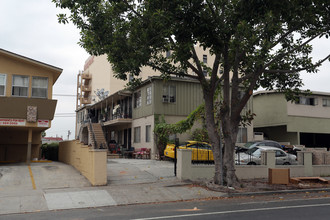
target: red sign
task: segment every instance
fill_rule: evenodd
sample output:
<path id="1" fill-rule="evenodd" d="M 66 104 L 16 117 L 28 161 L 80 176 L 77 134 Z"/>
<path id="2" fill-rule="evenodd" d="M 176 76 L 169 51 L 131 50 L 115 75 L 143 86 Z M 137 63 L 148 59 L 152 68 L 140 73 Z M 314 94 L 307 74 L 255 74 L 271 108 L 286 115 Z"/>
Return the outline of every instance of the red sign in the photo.
<path id="1" fill-rule="evenodd" d="M 49 127 L 49 120 L 38 120 L 38 127 Z"/>
<path id="2" fill-rule="evenodd" d="M 12 119 L 0 118 L 0 125 L 3 126 L 25 126 L 26 124 L 26 120 L 24 119 Z"/>

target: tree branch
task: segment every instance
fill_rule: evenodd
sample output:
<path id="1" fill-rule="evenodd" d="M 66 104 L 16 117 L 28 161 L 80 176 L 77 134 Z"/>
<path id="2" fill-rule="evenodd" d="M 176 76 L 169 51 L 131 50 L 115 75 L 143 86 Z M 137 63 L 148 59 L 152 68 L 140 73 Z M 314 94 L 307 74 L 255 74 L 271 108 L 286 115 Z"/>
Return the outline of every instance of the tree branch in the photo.
<path id="1" fill-rule="evenodd" d="M 172 75 L 178 76 L 179 75 L 195 79 L 199 80 L 200 79 L 196 76 L 188 74 L 182 73 L 179 74 L 179 73 L 174 72 L 166 70 L 158 66 L 151 63 L 148 63 L 147 65 L 157 70 L 162 72 L 166 72 L 167 74 Z"/>
<path id="2" fill-rule="evenodd" d="M 282 54 L 280 54 L 269 62 L 264 65 L 264 70 L 268 67 L 275 62 L 291 53 L 296 50 L 299 49 L 307 44 L 322 34 L 318 34 L 313 37 L 312 37 L 300 45 L 299 45 L 296 47 L 295 47 L 288 51 Z"/>

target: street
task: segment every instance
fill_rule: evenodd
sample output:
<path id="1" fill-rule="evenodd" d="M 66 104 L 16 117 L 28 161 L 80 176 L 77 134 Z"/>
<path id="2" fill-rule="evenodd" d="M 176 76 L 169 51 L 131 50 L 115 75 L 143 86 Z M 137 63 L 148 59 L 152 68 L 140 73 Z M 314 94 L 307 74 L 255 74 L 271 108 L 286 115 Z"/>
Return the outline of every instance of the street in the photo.
<path id="1" fill-rule="evenodd" d="M 175 202 L 152 204 L 132 205 L 79 209 L 40 212 L 21 214 L 1 215 L 0 219 L 18 220 L 19 219 L 104 219 L 126 220 L 127 219 L 135 220 L 171 219 L 245 219 L 249 220 L 268 219 L 272 220 L 279 219 L 297 219 L 301 220 L 314 219 L 329 219 L 330 197 L 330 192 L 318 192 L 316 193 L 307 193 L 283 194 L 263 196 L 254 196 L 234 198 L 225 198 L 216 200 L 181 202 Z"/>

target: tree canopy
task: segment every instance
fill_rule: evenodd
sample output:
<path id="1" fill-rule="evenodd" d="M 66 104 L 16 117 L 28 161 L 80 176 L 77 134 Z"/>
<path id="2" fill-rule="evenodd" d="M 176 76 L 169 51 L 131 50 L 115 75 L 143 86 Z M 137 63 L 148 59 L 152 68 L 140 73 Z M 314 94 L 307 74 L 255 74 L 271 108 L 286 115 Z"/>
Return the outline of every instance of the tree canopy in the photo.
<path id="1" fill-rule="evenodd" d="M 52 0 L 59 7 L 69 9 L 70 15 L 58 14 L 60 22 L 65 23 L 71 20 L 81 31 L 80 45 L 93 55 L 107 54 L 117 77 L 125 80 L 128 74 L 139 75 L 143 66 L 148 66 L 159 71 L 164 78 L 171 75 L 194 78 L 200 81 L 203 91 L 205 105 L 206 123 L 215 158 L 216 171 L 215 176 L 215 182 L 219 184 L 219 175 L 221 171 L 217 168 L 221 161 L 219 148 L 220 136 L 216 131 L 216 122 L 214 116 L 214 95 L 221 84 L 222 96 L 220 112 L 223 135 L 225 141 L 224 166 L 228 185 L 232 185 L 235 181 L 233 154 L 242 110 L 250 98 L 254 89 L 261 87 L 268 89 L 277 89 L 286 92 L 288 100 L 294 98 L 292 94 L 296 93 L 303 84 L 299 74 L 302 70 L 312 73 L 316 72 L 318 67 L 325 61 L 329 59 L 330 54 L 318 61 L 312 61 L 312 40 L 323 37 L 329 38 L 330 28 L 330 6 L 328 0 L 291 0 L 283 1 L 261 0 L 123 0 Z M 212 56 L 212 65 L 206 65 L 196 51 L 197 46 L 207 49 Z M 171 51 L 171 56 L 166 56 L 166 51 Z"/>

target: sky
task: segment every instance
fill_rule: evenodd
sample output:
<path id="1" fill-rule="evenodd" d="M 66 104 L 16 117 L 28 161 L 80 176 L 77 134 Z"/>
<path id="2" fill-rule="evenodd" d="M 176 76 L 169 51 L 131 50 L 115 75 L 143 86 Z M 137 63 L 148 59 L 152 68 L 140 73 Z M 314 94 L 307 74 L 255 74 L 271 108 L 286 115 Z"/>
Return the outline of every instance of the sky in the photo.
<path id="1" fill-rule="evenodd" d="M 52 122 L 52 127 L 46 131 L 47 136 L 52 137 L 63 137 L 66 141 L 69 130 L 71 134 L 68 139 L 74 139 L 75 123 L 77 73 L 83 69 L 84 63 L 89 56 L 85 50 L 78 45 L 79 37 L 79 30 L 72 24 L 59 24 L 57 18 L 57 14 L 66 12 L 61 9 L 56 7 L 54 3 L 50 0 L 0 0 L 0 48 L 61 68 L 63 71 L 53 88 L 53 98 L 58 100 L 54 119 Z M 309 89 L 313 91 L 330 92 L 330 63 L 326 62 L 319 68 L 319 72 L 315 74 L 302 73 L 303 81 L 305 85 L 302 89 Z M 314 44 L 313 58 L 318 60 L 326 56 L 330 51 L 330 39 L 318 39 Z"/>

